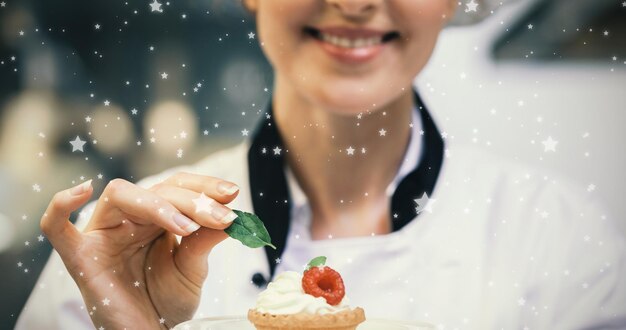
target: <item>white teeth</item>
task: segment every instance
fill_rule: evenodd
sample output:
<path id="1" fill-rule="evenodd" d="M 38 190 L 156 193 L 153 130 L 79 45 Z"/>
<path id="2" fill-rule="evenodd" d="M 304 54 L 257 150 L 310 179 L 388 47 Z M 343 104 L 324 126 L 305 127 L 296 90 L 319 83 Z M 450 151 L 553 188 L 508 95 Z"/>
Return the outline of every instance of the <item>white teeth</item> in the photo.
<path id="1" fill-rule="evenodd" d="M 323 33 L 320 33 L 322 40 L 329 43 L 340 47 L 349 48 L 353 48 L 366 47 L 376 45 L 382 43 L 382 37 L 359 38 L 353 39 L 345 38 L 327 34 Z"/>

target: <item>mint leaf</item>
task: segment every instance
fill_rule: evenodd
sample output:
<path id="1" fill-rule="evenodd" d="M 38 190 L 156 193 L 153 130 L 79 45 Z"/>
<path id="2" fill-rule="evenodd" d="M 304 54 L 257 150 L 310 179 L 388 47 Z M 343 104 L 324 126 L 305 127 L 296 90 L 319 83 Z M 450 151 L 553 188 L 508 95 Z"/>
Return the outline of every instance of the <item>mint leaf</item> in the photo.
<path id="1" fill-rule="evenodd" d="M 238 216 L 229 227 L 224 230 L 229 236 L 239 241 L 244 245 L 253 248 L 257 248 L 265 246 L 269 246 L 276 250 L 276 246 L 272 245 L 270 236 L 262 221 L 254 214 L 237 210 L 233 210 Z"/>
<path id="2" fill-rule="evenodd" d="M 308 264 L 306 268 L 306 270 L 309 270 L 310 268 L 324 266 L 326 262 L 327 258 L 324 256 L 319 256 L 317 257 L 312 259 Z"/>

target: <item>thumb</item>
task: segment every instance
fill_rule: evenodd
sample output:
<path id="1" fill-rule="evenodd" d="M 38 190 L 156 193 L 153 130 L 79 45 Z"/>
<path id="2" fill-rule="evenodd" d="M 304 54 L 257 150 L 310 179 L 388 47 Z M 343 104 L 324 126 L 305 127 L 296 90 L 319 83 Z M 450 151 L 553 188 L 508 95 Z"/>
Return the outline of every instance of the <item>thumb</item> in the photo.
<path id="1" fill-rule="evenodd" d="M 183 237 L 177 249 L 175 257 L 175 261 L 179 269 L 185 276 L 196 284 L 201 286 L 208 273 L 208 256 L 212 249 L 219 243 L 226 239 L 229 236 L 222 230 L 214 229 L 203 227 L 189 235 Z"/>
<path id="2" fill-rule="evenodd" d="M 70 214 L 86 203 L 89 199 L 93 192 L 93 188 L 91 184 L 91 179 L 72 188 L 58 192 L 55 194 L 41 220 L 40 225 L 42 231 L 61 256 L 65 255 L 79 244 L 80 238 L 80 233 L 76 228 L 69 220 Z"/>

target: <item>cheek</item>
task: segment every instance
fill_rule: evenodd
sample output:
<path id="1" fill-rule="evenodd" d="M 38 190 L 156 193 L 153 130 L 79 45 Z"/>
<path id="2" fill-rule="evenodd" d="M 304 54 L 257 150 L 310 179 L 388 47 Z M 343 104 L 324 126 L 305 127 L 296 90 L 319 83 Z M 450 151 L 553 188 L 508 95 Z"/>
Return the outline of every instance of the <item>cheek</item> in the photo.
<path id="1" fill-rule="evenodd" d="M 405 29 L 406 37 L 405 42 L 400 46 L 403 48 L 404 58 L 407 66 L 413 69 L 411 72 L 416 75 L 426 63 L 430 57 L 435 46 L 438 37 L 441 30 L 447 21 L 445 18 L 448 12 L 448 8 L 449 0 L 407 0 L 404 7 L 397 11 L 401 17 L 394 17 L 399 22 L 404 22 L 403 27 Z"/>
<path id="2" fill-rule="evenodd" d="M 300 1 L 286 0 L 268 0 L 266 1 L 260 1 L 260 4 L 256 19 L 259 42 L 261 42 L 263 51 L 270 62 L 275 67 L 288 65 L 290 61 L 290 57 L 297 53 L 298 44 L 303 26 L 309 16 L 309 12 L 304 3 L 309 1 L 303 1 L 301 6 Z"/>
<path id="3" fill-rule="evenodd" d="M 394 18 L 398 22 L 403 22 L 407 33 L 410 37 L 419 41 L 426 39 L 430 40 L 435 39 L 446 22 L 446 16 L 448 12 L 449 0 L 406 0 L 404 6 L 397 11 L 398 15 Z"/>

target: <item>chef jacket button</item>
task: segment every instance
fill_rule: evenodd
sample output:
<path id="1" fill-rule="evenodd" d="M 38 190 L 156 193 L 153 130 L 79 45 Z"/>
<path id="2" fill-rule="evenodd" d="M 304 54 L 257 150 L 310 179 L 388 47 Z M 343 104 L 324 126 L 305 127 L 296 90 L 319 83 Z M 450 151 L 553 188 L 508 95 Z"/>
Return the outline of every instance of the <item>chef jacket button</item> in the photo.
<path id="1" fill-rule="evenodd" d="M 263 288 L 267 286 L 267 282 L 268 282 L 262 273 L 258 272 L 254 274 L 253 275 L 251 279 L 251 280 L 254 285 L 259 288 Z"/>

